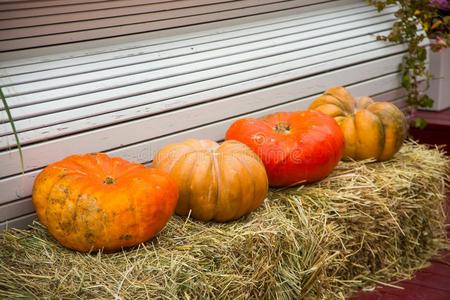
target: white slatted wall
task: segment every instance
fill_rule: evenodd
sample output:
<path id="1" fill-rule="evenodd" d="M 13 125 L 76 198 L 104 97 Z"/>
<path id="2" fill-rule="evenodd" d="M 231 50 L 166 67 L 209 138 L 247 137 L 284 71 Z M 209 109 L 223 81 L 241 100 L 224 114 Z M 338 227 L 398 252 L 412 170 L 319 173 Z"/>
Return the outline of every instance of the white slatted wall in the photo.
<path id="1" fill-rule="evenodd" d="M 30 197 L 33 180 L 43 167 L 70 154 L 100 151 L 141 163 L 149 163 L 154 153 L 163 145 L 190 137 L 222 139 L 226 129 L 237 117 L 258 116 L 277 111 L 303 109 L 327 87 L 338 84 L 345 85 L 356 95 L 372 95 L 379 99 L 389 99 L 402 106 L 402 96 L 397 71 L 405 47 L 375 41 L 374 35 L 388 32 L 394 20 L 393 9 L 378 13 L 363 1 L 350 0 L 328 1 L 293 0 L 289 1 L 208 1 L 194 0 L 172 1 L 98 1 L 46 0 L 42 1 L 11 1 L 0 4 L 0 64 L 0 84 L 9 104 L 23 148 L 26 173 L 21 174 L 19 155 L 4 108 L 0 106 L 0 229 L 10 226 L 23 227 L 35 217 Z M 180 28 L 155 31 L 159 26 Z M 128 36 L 106 39 L 101 38 L 123 34 Z M 101 39 L 81 43 L 80 40 Z M 50 43 L 63 45 L 49 47 Z"/>
<path id="2" fill-rule="evenodd" d="M 189 0 L 169 1 L 159 0 L 147 1 L 143 0 L 83 1 L 61 0 L 45 0 L 43 1 L 13 1 L 9 3 L 2 4 L 0 8 L 0 50 L 16 49 L 98 39 L 164 29 L 241 17 L 296 8 L 325 1 L 301 0 L 239 0 L 235 1 L 219 0 Z"/>

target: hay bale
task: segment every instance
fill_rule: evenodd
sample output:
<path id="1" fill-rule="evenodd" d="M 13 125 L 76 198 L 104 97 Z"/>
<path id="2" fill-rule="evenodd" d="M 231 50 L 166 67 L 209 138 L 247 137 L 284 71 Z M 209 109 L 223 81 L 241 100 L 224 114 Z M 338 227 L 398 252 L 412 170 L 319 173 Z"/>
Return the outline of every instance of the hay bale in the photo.
<path id="1" fill-rule="evenodd" d="M 134 249 L 114 254 L 79 254 L 63 248 L 49 236 L 46 230 L 37 221 L 29 231 L 9 230 L 0 234 L 0 298 L 71 298 L 172 299 L 249 299 L 343 298 L 356 288 L 370 288 L 377 284 L 408 277 L 438 250 L 447 246 L 445 226 L 445 190 L 449 177 L 449 159 L 436 150 L 409 142 L 393 160 L 383 163 L 359 162 L 341 163 L 330 177 L 317 184 L 282 190 L 273 190 L 263 206 L 246 218 L 227 224 L 203 223 L 175 216 L 157 238 Z"/>

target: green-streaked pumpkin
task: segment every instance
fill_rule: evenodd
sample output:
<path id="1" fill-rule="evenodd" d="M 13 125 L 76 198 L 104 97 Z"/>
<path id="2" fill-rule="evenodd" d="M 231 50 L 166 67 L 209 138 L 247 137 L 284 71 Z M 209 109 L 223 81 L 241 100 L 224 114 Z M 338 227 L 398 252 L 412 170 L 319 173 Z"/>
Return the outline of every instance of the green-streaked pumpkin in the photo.
<path id="1" fill-rule="evenodd" d="M 182 142 L 168 145 L 162 148 L 157 154 L 153 162 L 153 167 L 166 171 L 177 182 L 180 193 L 178 204 L 176 208 L 176 213 L 183 216 L 191 215 L 195 219 L 206 221 L 212 220 L 220 222 L 224 222 L 237 219 L 251 212 L 261 205 L 268 192 L 268 180 L 264 166 L 258 156 L 247 146 L 237 141 L 227 141 L 220 145 L 214 141 L 189 139 Z"/>
<path id="2" fill-rule="evenodd" d="M 394 104 L 387 102 L 375 102 L 369 97 L 364 96 L 355 99 L 345 88 L 338 86 L 328 89 L 311 104 L 309 108 L 315 110 L 320 111 L 334 117 L 337 122 L 340 126 L 343 132 L 345 140 L 345 147 L 344 158 L 350 158 L 356 160 L 374 158 L 379 161 L 386 161 L 393 157 L 400 149 L 407 134 L 407 122 L 405 116 Z"/>

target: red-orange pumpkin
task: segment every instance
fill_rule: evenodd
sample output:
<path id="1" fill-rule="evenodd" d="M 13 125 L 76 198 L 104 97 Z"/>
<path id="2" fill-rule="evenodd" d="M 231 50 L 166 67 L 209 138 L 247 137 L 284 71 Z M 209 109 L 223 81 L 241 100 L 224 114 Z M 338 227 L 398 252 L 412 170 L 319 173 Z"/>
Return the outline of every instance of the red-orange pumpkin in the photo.
<path id="1" fill-rule="evenodd" d="M 63 245 L 68 248 L 84 252 L 102 249 L 106 252 L 111 252 L 147 241 L 158 233 L 165 225 L 173 213 L 177 203 L 178 191 L 175 181 L 162 171 L 155 169 L 148 169 L 139 164 L 134 164 L 120 158 L 113 158 L 101 153 L 70 156 L 45 168 L 37 177 L 34 185 L 32 198 L 38 217 L 42 224 L 46 225 L 50 233 Z"/>
<path id="2" fill-rule="evenodd" d="M 338 125 L 334 119 L 320 112 L 312 111 L 305 111 L 301 112 L 282 112 L 269 115 L 260 119 L 241 119 L 232 124 L 226 134 L 226 140 L 237 140 L 247 145 L 259 155 L 265 165 L 270 185 L 276 187 L 285 186 L 303 182 L 306 183 L 321 180 L 330 174 L 343 155 L 344 143 L 343 135 Z"/>

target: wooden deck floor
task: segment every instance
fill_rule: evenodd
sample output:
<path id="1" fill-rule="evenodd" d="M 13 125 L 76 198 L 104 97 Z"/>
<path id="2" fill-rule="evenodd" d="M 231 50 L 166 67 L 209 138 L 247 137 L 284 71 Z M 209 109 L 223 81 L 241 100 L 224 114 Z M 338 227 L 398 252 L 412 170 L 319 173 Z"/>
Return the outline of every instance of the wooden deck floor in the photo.
<path id="1" fill-rule="evenodd" d="M 431 266 L 421 270 L 416 273 L 413 279 L 399 282 L 395 284 L 404 288 L 402 290 L 388 287 L 379 288 L 372 292 L 361 292 L 352 296 L 350 300 L 375 300 L 379 299 L 386 300 L 450 300 L 450 251 L 446 251 L 431 260 Z M 420 131 L 418 135 L 412 134 L 422 142 L 427 143 L 446 144 L 447 153 L 449 153 L 450 127 L 450 109 L 438 113 L 432 112 L 424 112 L 420 114 L 427 119 L 429 126 L 424 130 Z M 450 223 L 450 190 L 447 195 L 447 207 L 448 223 Z M 447 228 L 447 235 L 450 240 L 450 228 Z"/>
<path id="2" fill-rule="evenodd" d="M 417 114 L 426 119 L 428 123 L 427 127 L 424 129 L 419 129 L 411 128 L 410 131 L 411 135 L 422 143 L 433 144 L 446 145 L 445 149 L 448 154 L 450 154 L 450 108 L 440 112 L 436 112 L 422 111 Z"/>

